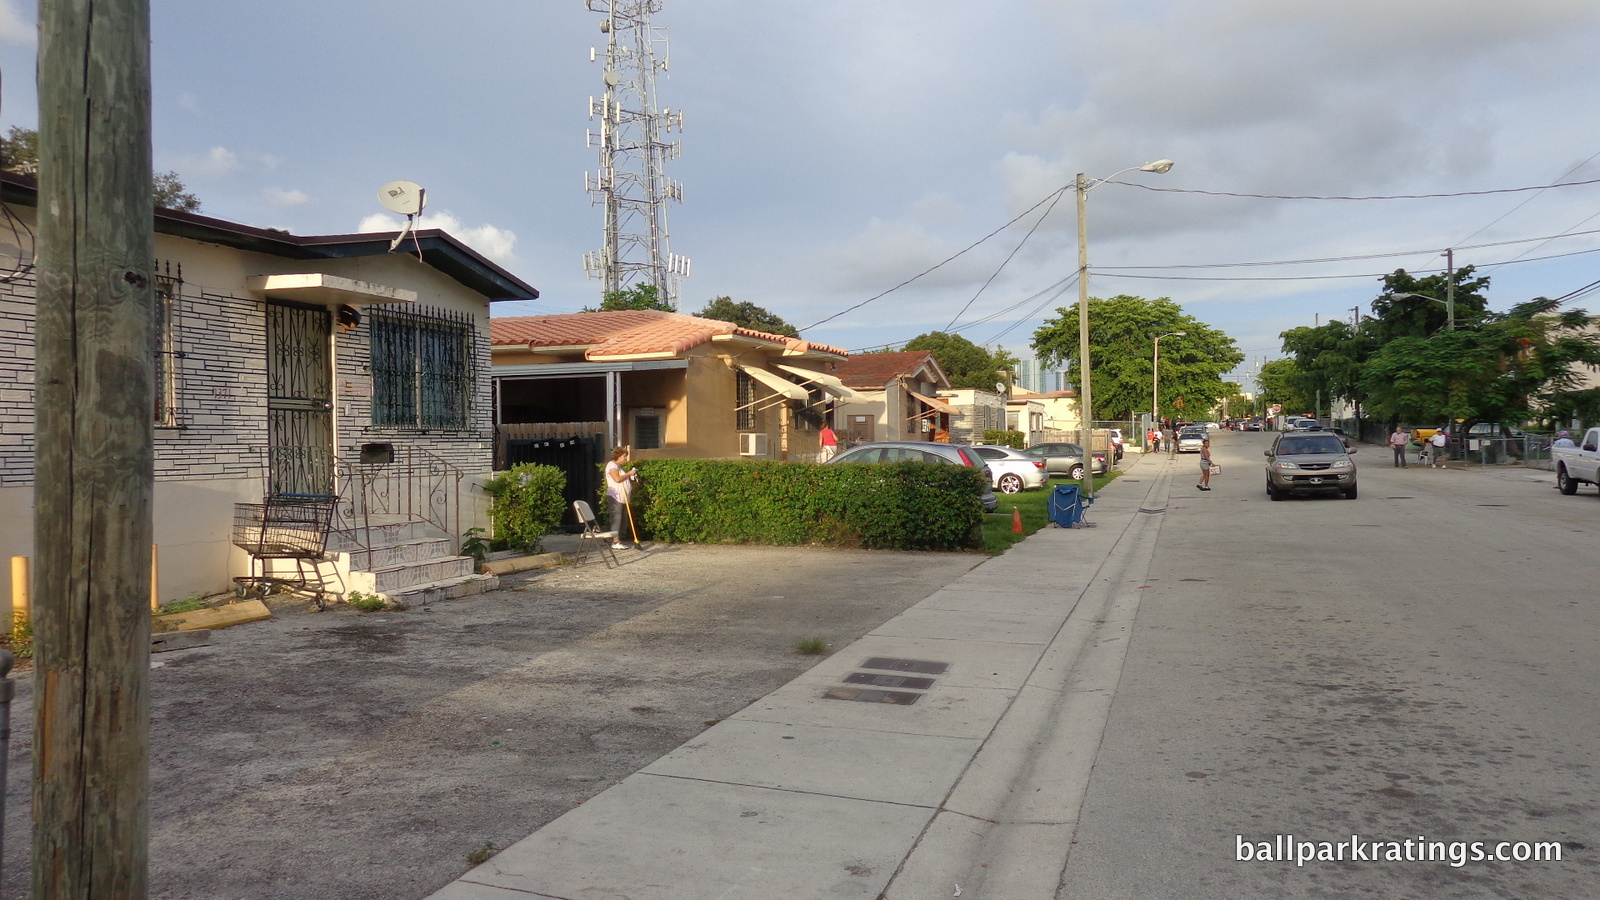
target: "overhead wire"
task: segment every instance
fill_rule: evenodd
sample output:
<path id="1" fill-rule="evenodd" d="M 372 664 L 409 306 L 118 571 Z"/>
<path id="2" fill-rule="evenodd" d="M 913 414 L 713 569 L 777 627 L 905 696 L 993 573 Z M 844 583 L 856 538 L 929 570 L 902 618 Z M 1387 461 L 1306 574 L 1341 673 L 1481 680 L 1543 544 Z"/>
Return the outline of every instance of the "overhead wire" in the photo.
<path id="1" fill-rule="evenodd" d="M 969 252 L 1011 226 L 1048 201 L 1059 196 L 1071 186 L 1063 186 L 1006 223 L 968 246 L 925 270 L 886 290 L 798 330 L 803 332 L 854 311 L 916 281 Z"/>
<path id="2" fill-rule="evenodd" d="M 1049 206 L 1008 255 L 973 296 L 952 319 L 944 330 L 949 332 L 960 318 L 983 293 L 1022 248 L 1048 216 L 1065 192 L 1065 187 L 1056 193 Z"/>

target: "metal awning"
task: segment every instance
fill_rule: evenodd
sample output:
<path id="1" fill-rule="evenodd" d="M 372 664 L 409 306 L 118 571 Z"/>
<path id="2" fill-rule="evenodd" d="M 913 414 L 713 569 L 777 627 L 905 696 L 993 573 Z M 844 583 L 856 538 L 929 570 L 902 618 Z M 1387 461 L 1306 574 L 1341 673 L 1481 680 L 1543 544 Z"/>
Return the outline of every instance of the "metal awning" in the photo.
<path id="1" fill-rule="evenodd" d="M 925 404 L 935 411 L 950 414 L 959 414 L 959 411 L 954 407 L 943 401 L 929 397 L 908 389 L 907 393 Z"/>
<path id="2" fill-rule="evenodd" d="M 780 377 L 774 373 L 759 367 L 741 364 L 737 367 L 745 373 L 771 390 L 784 396 L 789 399 L 804 403 L 809 400 L 809 392 L 803 387 Z"/>
<path id="3" fill-rule="evenodd" d="M 833 375 L 797 367 L 774 363 L 777 368 L 814 383 L 826 392 L 840 399 L 847 400 L 855 400 L 860 399 L 860 395 L 843 384 L 842 380 Z"/>

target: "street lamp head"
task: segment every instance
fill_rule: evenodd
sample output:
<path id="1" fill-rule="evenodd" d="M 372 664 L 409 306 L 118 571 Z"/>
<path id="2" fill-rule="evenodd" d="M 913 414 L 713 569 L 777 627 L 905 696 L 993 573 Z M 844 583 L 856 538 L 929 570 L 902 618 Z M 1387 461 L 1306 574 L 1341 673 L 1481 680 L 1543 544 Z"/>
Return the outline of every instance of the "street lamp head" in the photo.
<path id="1" fill-rule="evenodd" d="M 1170 159 L 1163 159 L 1148 163 L 1140 167 L 1140 171 L 1163 174 L 1171 170 L 1175 163 Z"/>

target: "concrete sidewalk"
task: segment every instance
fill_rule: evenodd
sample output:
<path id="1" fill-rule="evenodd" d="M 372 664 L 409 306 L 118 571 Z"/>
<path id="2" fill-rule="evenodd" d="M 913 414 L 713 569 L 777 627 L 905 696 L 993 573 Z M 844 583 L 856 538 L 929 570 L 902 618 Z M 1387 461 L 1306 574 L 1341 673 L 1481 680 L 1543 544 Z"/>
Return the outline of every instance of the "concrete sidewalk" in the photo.
<path id="1" fill-rule="evenodd" d="M 1112 700 L 1175 467 L 1165 456 L 1138 457 L 1091 509 L 1088 528 L 1046 528 L 967 574 L 780 688 L 432 894 L 431 900 L 512 900 L 516 898 L 890 898 L 980 897 L 993 900 L 1054 897 L 1071 848 L 1078 812 Z"/>

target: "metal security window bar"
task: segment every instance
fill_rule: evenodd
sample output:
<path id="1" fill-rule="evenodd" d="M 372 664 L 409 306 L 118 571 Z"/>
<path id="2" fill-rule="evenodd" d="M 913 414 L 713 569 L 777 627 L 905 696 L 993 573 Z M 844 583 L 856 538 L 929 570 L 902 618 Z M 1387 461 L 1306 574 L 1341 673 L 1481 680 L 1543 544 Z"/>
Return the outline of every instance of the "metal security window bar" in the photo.
<path id="1" fill-rule="evenodd" d="M 757 414 L 753 406 L 755 399 L 753 378 L 741 371 L 736 373 L 737 381 L 736 401 L 737 405 L 736 414 L 736 429 L 740 431 L 752 431 L 756 429 Z"/>
<path id="2" fill-rule="evenodd" d="M 373 309 L 369 316 L 371 367 L 373 381 L 372 424 L 378 426 L 440 430 L 463 430 L 468 429 L 476 361 L 474 319 L 470 314 L 440 309 L 424 308 L 413 310 Z"/>
<path id="3" fill-rule="evenodd" d="M 158 261 L 155 268 L 155 288 L 152 335 L 154 367 L 154 426 L 159 427 L 178 427 L 178 364 L 183 355 L 178 349 L 178 304 L 183 283 L 181 263 L 175 269 L 170 261 L 164 264 Z"/>

